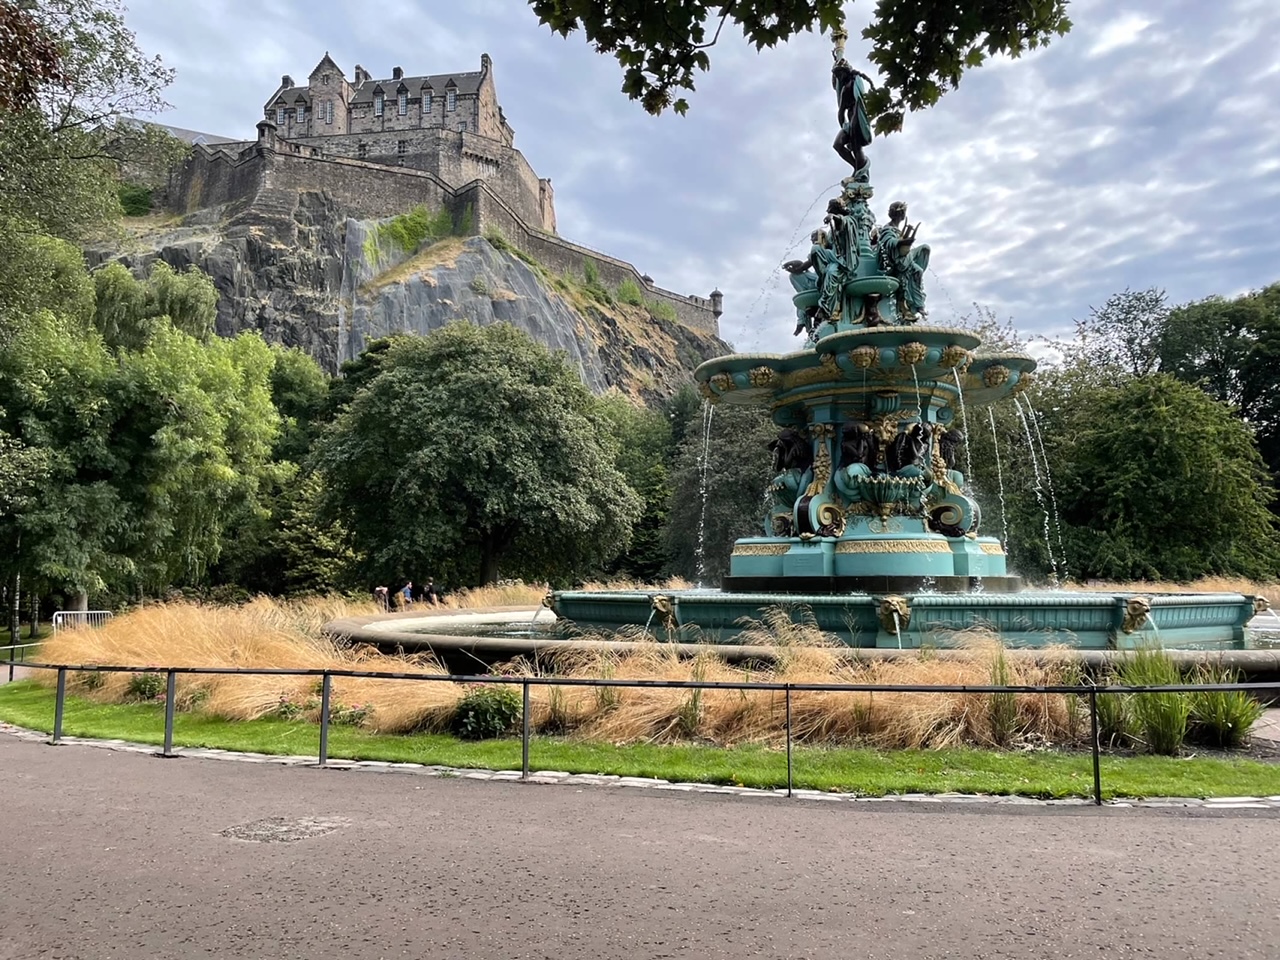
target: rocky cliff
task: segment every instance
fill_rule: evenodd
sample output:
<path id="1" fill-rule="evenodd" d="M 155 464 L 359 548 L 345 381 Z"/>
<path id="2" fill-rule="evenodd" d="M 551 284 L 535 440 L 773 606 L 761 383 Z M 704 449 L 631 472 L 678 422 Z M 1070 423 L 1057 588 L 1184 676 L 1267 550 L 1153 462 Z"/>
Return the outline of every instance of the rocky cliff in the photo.
<path id="1" fill-rule="evenodd" d="M 116 258 L 139 273 L 158 257 L 178 269 L 193 265 L 209 273 L 219 292 L 217 331 L 224 336 L 257 329 L 267 340 L 305 349 L 331 372 L 361 352 L 370 340 L 394 333 L 424 334 L 454 320 L 512 323 L 549 347 L 566 351 L 590 388 L 599 393 L 614 387 L 638 399 L 656 400 L 676 390 L 700 361 L 728 351 L 722 340 L 683 325 L 638 290 L 609 291 L 586 275 L 555 274 L 498 238 L 429 237 L 407 246 L 395 222 L 353 219 L 323 193 L 302 192 L 257 197 L 251 204 L 230 204 L 198 211 L 185 217 L 159 216 L 127 221 L 125 240 L 91 247 L 86 252 L 91 266 Z"/>

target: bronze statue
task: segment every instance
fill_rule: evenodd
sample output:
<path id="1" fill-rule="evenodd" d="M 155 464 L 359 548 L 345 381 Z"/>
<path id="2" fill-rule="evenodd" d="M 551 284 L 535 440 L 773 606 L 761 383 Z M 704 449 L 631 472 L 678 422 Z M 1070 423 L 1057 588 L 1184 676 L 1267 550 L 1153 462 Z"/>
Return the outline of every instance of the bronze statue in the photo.
<path id="1" fill-rule="evenodd" d="M 792 284 L 798 292 L 817 289 L 819 296 L 818 306 L 812 315 L 801 317 L 794 333 L 799 334 L 803 328 L 812 333 L 815 324 L 838 319 L 844 284 L 848 278 L 848 274 L 826 231 L 815 231 L 811 236 L 812 244 L 809 256 L 804 260 L 792 260 L 783 264 L 783 268 L 793 275 Z M 800 279 L 809 269 L 815 273 L 815 280 Z"/>
<path id="2" fill-rule="evenodd" d="M 919 225 L 913 226 L 906 223 L 907 203 L 898 200 L 889 206 L 889 222 L 877 229 L 877 244 L 880 267 L 888 275 L 899 281 L 898 308 L 903 321 L 913 321 L 925 315 L 925 294 L 923 288 L 923 275 L 930 261 L 930 247 L 926 244 L 914 245 Z"/>
<path id="3" fill-rule="evenodd" d="M 832 84 L 837 93 L 838 119 L 841 129 L 833 144 L 835 151 L 853 168 L 855 177 L 865 172 L 867 160 L 864 150 L 872 141 L 871 127 L 864 100 L 865 90 L 863 80 L 874 89 L 875 85 L 869 76 L 855 69 L 842 56 L 837 58 L 832 69 Z"/>
<path id="4" fill-rule="evenodd" d="M 864 465 L 874 470 L 879 457 L 879 447 L 877 435 L 863 423 L 846 423 L 843 428 L 840 451 L 842 468 L 858 464 Z"/>
<path id="5" fill-rule="evenodd" d="M 932 439 L 933 426 L 926 422 L 912 424 L 909 429 L 896 435 L 886 450 L 886 466 L 889 474 L 896 474 L 904 468 L 928 463 Z"/>
<path id="6" fill-rule="evenodd" d="M 802 472 L 808 470 L 813 465 L 813 455 L 812 444 L 796 429 L 788 427 L 782 429 L 777 438 L 768 444 L 768 448 L 774 455 L 774 470 L 780 473 L 787 470 L 798 470 Z"/>

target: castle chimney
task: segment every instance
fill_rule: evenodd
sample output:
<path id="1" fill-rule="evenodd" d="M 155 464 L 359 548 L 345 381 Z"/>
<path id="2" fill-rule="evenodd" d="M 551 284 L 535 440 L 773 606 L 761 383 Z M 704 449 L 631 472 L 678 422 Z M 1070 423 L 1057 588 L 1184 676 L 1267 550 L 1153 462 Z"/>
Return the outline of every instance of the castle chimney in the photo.
<path id="1" fill-rule="evenodd" d="M 358 85 L 364 81 L 365 77 L 365 73 L 364 69 L 361 65 L 357 64 L 354 69 L 354 82 Z"/>
<path id="2" fill-rule="evenodd" d="M 713 315 L 718 319 L 723 314 L 723 293 L 717 288 L 711 292 L 710 297 Z"/>
<path id="3" fill-rule="evenodd" d="M 294 86 L 293 78 L 290 75 L 284 74 L 281 79 L 281 85 L 286 88 L 289 88 Z"/>
<path id="4" fill-rule="evenodd" d="M 392 79 L 398 80 L 402 79 L 403 75 L 403 69 L 399 66 L 393 67 L 393 75 Z"/>

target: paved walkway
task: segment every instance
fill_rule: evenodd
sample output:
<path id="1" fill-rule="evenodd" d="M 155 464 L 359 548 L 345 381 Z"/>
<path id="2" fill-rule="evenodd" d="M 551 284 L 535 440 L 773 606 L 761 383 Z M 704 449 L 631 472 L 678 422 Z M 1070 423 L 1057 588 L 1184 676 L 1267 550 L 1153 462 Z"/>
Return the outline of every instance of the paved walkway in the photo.
<path id="1" fill-rule="evenodd" d="M 0 958 L 217 957 L 309 958 L 734 957 L 985 958 L 1149 957 L 1158 958 L 1270 958 L 1280 940 L 1280 915 L 1271 892 L 1280 887 L 1280 815 L 1266 810 L 1176 810 L 888 803 L 860 806 L 667 791 L 554 787 L 193 759 L 159 760 L 128 751 L 49 746 L 0 735 L 0 798 L 5 834 L 0 883 Z"/>

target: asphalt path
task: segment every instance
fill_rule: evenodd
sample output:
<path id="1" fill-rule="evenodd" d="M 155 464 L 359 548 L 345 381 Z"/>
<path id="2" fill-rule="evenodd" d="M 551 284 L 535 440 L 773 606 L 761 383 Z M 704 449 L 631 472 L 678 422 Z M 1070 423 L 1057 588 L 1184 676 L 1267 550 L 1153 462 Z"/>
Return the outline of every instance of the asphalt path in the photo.
<path id="1" fill-rule="evenodd" d="M 1280 944 L 1280 816 L 1275 811 L 966 806 L 891 803 L 857 806 L 618 788 L 546 786 L 193 759 L 163 759 L 82 746 L 49 747 L 0 735 L 0 958 L 120 958 L 490 958 L 727 957 L 954 958 L 1274 958 Z"/>

